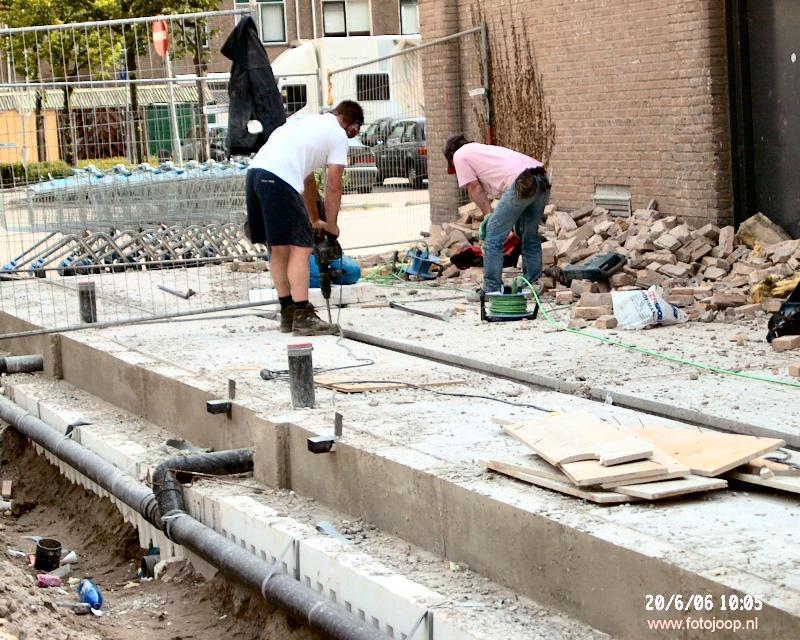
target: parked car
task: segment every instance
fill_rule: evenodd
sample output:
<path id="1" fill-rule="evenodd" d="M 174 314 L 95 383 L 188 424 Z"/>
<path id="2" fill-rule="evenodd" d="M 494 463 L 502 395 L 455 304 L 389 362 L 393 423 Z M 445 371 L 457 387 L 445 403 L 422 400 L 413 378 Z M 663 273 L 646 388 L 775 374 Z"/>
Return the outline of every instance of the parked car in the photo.
<path id="1" fill-rule="evenodd" d="M 210 158 L 216 161 L 222 161 L 226 160 L 228 156 L 225 143 L 227 128 L 222 126 L 216 126 L 212 124 L 208 127 Z M 200 160 L 203 156 L 199 128 L 193 130 L 185 140 L 181 147 L 181 151 L 184 161 L 191 160 Z"/>
<path id="2" fill-rule="evenodd" d="M 363 193 L 369 193 L 377 183 L 378 171 L 372 149 L 366 146 L 357 138 L 353 138 L 349 141 L 348 156 L 348 165 L 345 169 L 343 181 L 345 191 Z"/>
<path id="3" fill-rule="evenodd" d="M 425 134 L 425 118 L 398 120 L 389 134 L 384 144 L 379 144 L 372 148 L 378 171 L 377 181 L 380 186 L 386 178 L 395 177 L 403 177 L 408 179 L 412 187 L 416 189 L 424 188 L 423 180 L 428 177 L 426 135 Z"/>
<path id="4" fill-rule="evenodd" d="M 383 144 L 397 121 L 395 118 L 381 118 L 367 125 L 364 131 L 360 136 L 361 142 L 368 147 L 372 147 L 378 144 Z"/>

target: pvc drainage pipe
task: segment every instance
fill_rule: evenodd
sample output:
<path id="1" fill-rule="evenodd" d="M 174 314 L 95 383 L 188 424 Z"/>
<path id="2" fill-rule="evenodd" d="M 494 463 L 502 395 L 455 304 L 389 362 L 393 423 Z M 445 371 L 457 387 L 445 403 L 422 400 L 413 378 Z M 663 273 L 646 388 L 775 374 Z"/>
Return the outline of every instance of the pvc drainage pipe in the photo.
<path id="1" fill-rule="evenodd" d="M 43 371 L 44 367 L 43 355 L 23 355 L 21 356 L 14 356 L 0 357 L 0 374 L 25 373 Z"/>
<path id="2" fill-rule="evenodd" d="M 69 438 L 63 436 L 44 422 L 4 397 L 0 396 L 0 418 L 10 424 L 25 436 L 80 472 L 101 487 L 141 514 L 149 523 L 165 531 L 170 539 L 187 548 L 230 577 L 259 592 L 270 603 L 283 609 L 290 615 L 310 628 L 334 640 L 388 640 L 388 636 L 351 615 L 343 608 L 323 598 L 289 575 L 274 572 L 273 566 L 253 555 L 180 510 L 174 512 L 162 521 L 156 497 L 150 489 L 91 451 Z M 241 459 L 240 450 L 236 452 L 219 452 Z"/>

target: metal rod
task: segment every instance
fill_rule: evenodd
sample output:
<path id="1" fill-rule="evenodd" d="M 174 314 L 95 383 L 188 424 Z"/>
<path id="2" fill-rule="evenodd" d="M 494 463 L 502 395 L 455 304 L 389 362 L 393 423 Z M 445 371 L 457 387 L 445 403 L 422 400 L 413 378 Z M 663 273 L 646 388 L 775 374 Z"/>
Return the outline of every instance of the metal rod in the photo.
<path id="1" fill-rule="evenodd" d="M 402 51 L 375 58 L 368 61 L 337 69 L 330 72 L 332 74 L 338 73 L 355 69 L 362 68 L 364 65 L 378 62 L 415 52 L 441 43 L 460 38 L 460 37 L 481 31 L 482 27 L 478 26 L 471 29 L 433 40 L 423 44 L 405 49 Z"/>
<path id="2" fill-rule="evenodd" d="M 494 140 L 492 114 L 490 94 L 489 46 L 488 43 L 488 29 L 486 23 L 482 23 L 481 28 L 481 44 L 483 72 L 484 104 L 487 130 L 486 135 L 487 144 L 491 145 L 494 144 Z"/>
<path id="3" fill-rule="evenodd" d="M 99 21 L 72 23 L 57 25 L 41 25 L 37 26 L 0 29 L 0 37 L 6 36 L 17 33 L 28 33 L 40 31 L 60 31 L 73 29 L 77 30 L 138 24 L 151 24 L 155 19 L 170 22 L 185 20 L 205 19 L 225 16 L 250 14 L 249 8 L 180 14 L 108 20 L 109 21 Z"/>
<path id="4" fill-rule="evenodd" d="M 102 264 L 87 266 L 75 267 L 76 273 L 81 273 L 96 272 L 97 269 L 122 269 L 137 268 L 149 266 L 176 265 L 182 266 L 185 263 L 193 265 L 200 263 L 229 262 L 244 258 L 253 258 L 268 259 L 268 253 L 258 253 L 256 254 L 244 254 L 228 256 L 220 256 L 204 258 L 185 258 L 161 260 L 128 261 L 109 264 Z M 8 270 L 1 273 L 8 275 L 25 274 L 29 270 L 16 268 L 18 269 Z M 58 271 L 60 267 L 47 267 L 40 270 L 44 272 L 49 271 Z"/>
<path id="5" fill-rule="evenodd" d="M 71 87 L 76 89 L 85 88 L 93 88 L 108 86 L 149 85 L 157 85 L 174 84 L 191 86 L 196 84 L 198 77 L 187 76 L 179 78 L 104 79 L 100 80 L 67 80 L 63 81 L 49 80 L 44 80 L 33 82 L 19 82 L 15 83 L 7 82 L 0 83 L 0 88 L 8 89 L 55 88 Z M 226 82 L 230 80 L 229 71 L 212 77 L 204 77 L 207 82 Z M 276 79 L 287 78 L 317 77 L 317 73 L 299 73 L 295 74 L 275 75 Z"/>
<path id="6" fill-rule="evenodd" d="M 187 300 L 197 293 L 190 288 L 187 292 L 183 292 L 161 285 L 157 285 L 157 288 L 165 292 L 180 298 Z"/>
<path id="7" fill-rule="evenodd" d="M 85 325 L 72 325 L 61 327 L 48 328 L 10 333 L 0 335 L 0 341 L 2 340 L 77 331 L 89 328 L 99 329 L 111 327 L 145 323 L 154 321 L 213 313 L 278 304 L 278 300 L 273 301 L 253 302 L 203 309 L 198 309 L 172 313 L 161 314 L 140 318 L 135 318 L 93 323 L 90 328 Z"/>
<path id="8" fill-rule="evenodd" d="M 448 322 L 447 318 L 441 315 L 426 311 L 416 309 L 398 304 L 395 302 L 390 302 L 389 305 L 391 308 L 403 311 L 408 313 L 422 316 L 427 317 L 446 322 Z"/>

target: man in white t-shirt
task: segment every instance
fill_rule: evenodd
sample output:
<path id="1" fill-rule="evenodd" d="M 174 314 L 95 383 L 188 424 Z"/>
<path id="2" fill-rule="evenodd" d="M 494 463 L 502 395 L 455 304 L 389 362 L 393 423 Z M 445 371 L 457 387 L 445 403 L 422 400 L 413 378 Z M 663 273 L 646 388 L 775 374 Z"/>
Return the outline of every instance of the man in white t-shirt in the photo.
<path id="1" fill-rule="evenodd" d="M 309 265 L 314 233 L 327 233 L 339 237 L 337 221 L 342 196 L 342 178 L 348 155 L 348 138 L 356 137 L 364 120 L 363 110 L 357 102 L 343 101 L 330 112 L 322 115 L 295 116 L 276 129 L 251 161 L 247 176 L 247 207 L 251 241 L 268 245 L 270 250 L 270 269 L 281 306 L 281 331 L 298 335 L 329 335 L 337 333 L 336 327 L 320 319 L 308 301 Z M 314 171 L 326 166 L 324 221 L 317 207 L 317 189 Z"/>

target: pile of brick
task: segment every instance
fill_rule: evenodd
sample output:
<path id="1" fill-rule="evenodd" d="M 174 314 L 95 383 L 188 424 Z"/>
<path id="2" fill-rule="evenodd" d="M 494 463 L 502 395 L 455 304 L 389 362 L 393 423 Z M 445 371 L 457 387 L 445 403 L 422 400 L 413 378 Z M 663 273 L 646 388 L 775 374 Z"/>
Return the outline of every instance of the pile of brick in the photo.
<path id="1" fill-rule="evenodd" d="M 760 311 L 773 312 L 780 306 L 782 299 L 766 297 L 762 302 L 752 302 L 751 288 L 765 281 L 778 281 L 794 276 L 800 269 L 800 240 L 791 240 L 787 234 L 760 215 L 744 223 L 737 234 L 732 226 L 718 227 L 710 223 L 698 228 L 673 216 L 663 216 L 656 210 L 637 210 L 631 217 L 619 218 L 604 210 L 585 208 L 572 213 L 553 211 L 545 219 L 543 230 L 548 240 L 543 244 L 544 266 L 575 264 L 597 253 L 616 252 L 627 257 L 627 265 L 605 283 L 573 281 L 568 289 L 550 280 L 544 284 L 555 287 L 556 302 L 564 304 L 579 300 L 574 317 L 587 320 L 596 319 L 610 311 L 610 296 L 599 298 L 582 296 L 614 290 L 644 289 L 654 285 L 662 286 L 668 302 L 685 309 L 691 320 L 713 321 L 721 311 L 728 316 L 751 316 Z"/>
<path id="2" fill-rule="evenodd" d="M 636 210 L 630 217 L 620 217 L 602 208 L 587 206 L 571 212 L 560 211 L 549 204 L 541 227 L 544 274 L 553 274 L 554 268 L 577 264 L 596 254 L 616 252 L 628 258 L 625 267 L 606 282 L 573 281 L 568 288 L 560 284 L 553 275 L 542 275 L 541 282 L 554 296 L 558 304 L 577 303 L 573 319 L 589 321 L 612 315 L 609 290 L 647 289 L 652 285 L 662 286 L 667 301 L 686 310 L 690 320 L 713 321 L 721 312 L 730 317 L 755 315 L 758 311 L 775 312 L 783 299 L 767 297 L 762 302 L 752 302 L 752 287 L 767 280 L 776 281 L 791 277 L 800 272 L 800 240 L 793 240 L 781 229 L 760 214 L 743 223 L 737 233 L 732 226 L 703 225 L 698 227 L 651 209 Z M 457 222 L 432 226 L 429 244 L 436 253 L 445 258 L 478 241 L 478 231 L 483 215 L 473 204 L 460 208 L 460 217 Z M 448 266 L 445 259 L 444 277 L 454 277 L 460 272 L 454 267 Z M 613 320 L 604 318 L 602 325 L 613 325 Z"/>

